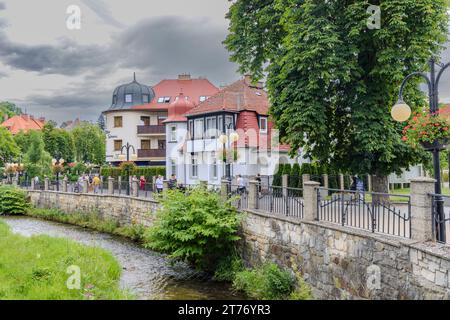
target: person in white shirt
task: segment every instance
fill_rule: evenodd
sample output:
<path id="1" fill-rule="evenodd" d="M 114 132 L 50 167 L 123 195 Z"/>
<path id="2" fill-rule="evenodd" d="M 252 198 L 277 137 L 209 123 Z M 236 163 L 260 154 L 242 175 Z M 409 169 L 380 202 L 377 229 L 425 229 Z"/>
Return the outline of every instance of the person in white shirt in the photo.
<path id="1" fill-rule="evenodd" d="M 160 193 L 163 191 L 164 186 L 162 176 L 159 175 L 156 180 L 155 183 L 157 192 Z"/>
<path id="2" fill-rule="evenodd" d="M 238 175 L 237 180 L 238 189 L 238 193 L 241 194 L 245 193 L 246 189 L 246 186 L 245 181 L 241 175 Z"/>

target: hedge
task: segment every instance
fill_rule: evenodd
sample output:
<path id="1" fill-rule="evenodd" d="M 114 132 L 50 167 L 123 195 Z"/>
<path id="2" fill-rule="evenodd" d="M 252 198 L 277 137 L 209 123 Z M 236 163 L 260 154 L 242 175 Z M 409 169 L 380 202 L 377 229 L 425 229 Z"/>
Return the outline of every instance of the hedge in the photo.
<path id="1" fill-rule="evenodd" d="M 160 175 L 165 176 L 166 174 L 166 168 L 161 166 L 159 167 L 136 167 L 131 173 L 131 175 L 134 175 L 138 177 L 143 176 L 147 179 L 150 179 L 155 176 Z M 108 177 L 110 176 L 114 178 L 118 178 L 120 176 L 124 177 L 127 175 L 126 171 L 122 170 L 121 168 L 115 167 L 102 167 L 100 171 L 101 176 Z"/>

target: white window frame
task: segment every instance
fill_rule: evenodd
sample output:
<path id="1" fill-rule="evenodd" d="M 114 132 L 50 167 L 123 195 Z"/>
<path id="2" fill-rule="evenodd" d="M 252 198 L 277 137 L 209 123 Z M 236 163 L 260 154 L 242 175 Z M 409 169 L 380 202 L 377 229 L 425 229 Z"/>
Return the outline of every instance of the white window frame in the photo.
<path id="1" fill-rule="evenodd" d="M 171 170 L 171 174 L 176 175 L 177 175 L 177 164 L 175 159 L 170 159 Z"/>
<path id="2" fill-rule="evenodd" d="M 164 98 L 166 97 L 159 97 L 157 101 L 159 103 L 164 103 Z"/>
<path id="3" fill-rule="evenodd" d="M 177 126 L 175 125 L 171 125 L 170 128 L 170 133 L 169 131 L 170 137 L 170 142 L 177 142 Z"/>
<path id="4" fill-rule="evenodd" d="M 198 178 L 198 160 L 197 155 L 193 155 L 191 156 L 190 173 L 190 177 L 196 179 L 194 178 Z"/>
<path id="5" fill-rule="evenodd" d="M 194 124 L 194 139 L 203 139 L 204 137 L 204 118 L 199 118 L 201 119 L 195 119 Z"/>
<path id="6" fill-rule="evenodd" d="M 215 117 L 209 117 L 207 118 L 206 119 L 206 137 L 211 139 L 212 138 L 216 138 L 217 126 L 217 118 Z"/>
<path id="7" fill-rule="evenodd" d="M 259 119 L 259 123 L 260 133 L 267 133 L 268 131 L 268 118 L 266 117 L 260 117 Z M 262 128 L 262 123 L 265 123 L 265 129 Z"/>
<path id="8" fill-rule="evenodd" d="M 132 103 L 133 101 L 133 95 L 131 94 L 126 94 L 125 97 L 125 103 Z"/>
<path id="9" fill-rule="evenodd" d="M 199 98 L 199 102 L 203 102 L 207 100 L 209 97 L 207 96 L 200 96 Z"/>
<path id="10" fill-rule="evenodd" d="M 214 156 L 212 159 L 212 166 L 211 170 L 212 170 L 211 176 L 213 180 L 217 180 L 218 176 L 218 165 L 217 160 Z"/>
<path id="11" fill-rule="evenodd" d="M 194 137 L 195 132 L 194 131 L 194 122 L 193 120 L 189 120 L 188 125 L 188 130 L 190 139 L 193 139 Z"/>

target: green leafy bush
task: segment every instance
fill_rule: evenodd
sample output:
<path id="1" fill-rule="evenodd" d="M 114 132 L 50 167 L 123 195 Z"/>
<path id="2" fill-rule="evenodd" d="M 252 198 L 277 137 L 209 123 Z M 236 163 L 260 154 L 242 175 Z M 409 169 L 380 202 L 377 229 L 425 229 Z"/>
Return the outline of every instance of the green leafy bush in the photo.
<path id="1" fill-rule="evenodd" d="M 261 267 L 250 270 L 248 269 L 237 273 L 233 282 L 233 287 L 238 290 L 245 292 L 250 298 L 261 300 L 274 300 L 287 299 L 295 289 L 296 279 L 288 271 L 280 269 L 275 263 L 264 263 Z"/>
<path id="2" fill-rule="evenodd" d="M 209 271 L 214 270 L 220 257 L 228 255 L 231 251 L 235 242 L 240 239 L 237 235 L 240 220 L 240 216 L 237 211 L 229 202 L 223 202 L 218 194 L 210 192 L 204 188 L 194 188 L 187 194 L 177 190 L 169 190 L 160 200 L 162 207 L 157 213 L 157 218 L 153 227 L 149 228 L 145 234 L 145 246 L 149 248 L 169 254 L 175 260 L 184 260 L 199 268 Z"/>
<path id="3" fill-rule="evenodd" d="M 233 252 L 233 253 L 224 257 L 220 259 L 215 270 L 214 279 L 218 281 L 222 281 L 233 282 L 237 274 L 245 269 L 244 262 L 237 253 L 238 252 Z"/>
<path id="4" fill-rule="evenodd" d="M 0 214 L 21 214 L 25 213 L 28 209 L 30 205 L 27 199 L 26 194 L 24 191 L 14 187 L 8 186 L 0 186 Z"/>

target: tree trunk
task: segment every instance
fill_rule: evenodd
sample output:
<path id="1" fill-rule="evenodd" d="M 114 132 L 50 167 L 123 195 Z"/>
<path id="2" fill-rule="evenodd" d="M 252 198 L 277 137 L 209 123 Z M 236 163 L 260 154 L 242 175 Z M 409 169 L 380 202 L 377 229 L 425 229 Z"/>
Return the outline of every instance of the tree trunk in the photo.
<path id="1" fill-rule="evenodd" d="M 385 194 L 389 193 L 388 186 L 388 176 L 382 175 L 373 175 L 372 178 L 372 191 L 376 193 L 385 193 Z M 389 196 L 387 195 L 383 195 L 373 194 L 372 197 L 372 201 L 373 203 L 388 202 L 389 200 Z"/>

